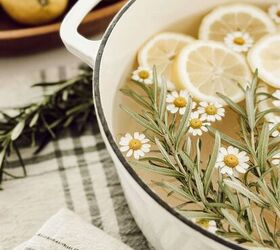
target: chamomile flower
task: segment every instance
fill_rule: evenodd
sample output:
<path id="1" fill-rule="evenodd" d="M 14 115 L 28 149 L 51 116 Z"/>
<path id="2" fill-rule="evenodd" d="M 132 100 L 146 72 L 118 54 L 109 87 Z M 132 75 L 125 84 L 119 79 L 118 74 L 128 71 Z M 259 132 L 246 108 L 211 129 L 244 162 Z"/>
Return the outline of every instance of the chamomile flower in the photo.
<path id="1" fill-rule="evenodd" d="M 246 52 L 252 47 L 254 42 L 252 38 L 249 34 L 245 32 L 241 32 L 237 31 L 238 32 L 232 32 L 227 34 L 227 35 L 224 39 L 225 44 L 231 49 L 236 52 Z"/>
<path id="2" fill-rule="evenodd" d="M 192 223 L 193 222 L 205 229 L 212 233 L 216 233 L 217 229 L 218 231 L 216 223 L 214 220 L 200 219 L 192 219 Z"/>
<path id="3" fill-rule="evenodd" d="M 276 90 L 272 95 L 276 100 L 273 101 L 273 105 L 277 107 L 280 107 L 280 90 Z"/>
<path id="4" fill-rule="evenodd" d="M 249 167 L 248 162 L 249 162 L 249 158 L 246 152 L 242 151 L 241 151 L 237 148 L 230 146 L 228 148 L 220 147 L 218 156 L 215 167 L 218 168 L 222 174 L 232 175 L 237 172 L 242 173 L 246 173 Z"/>
<path id="5" fill-rule="evenodd" d="M 280 153 L 276 154 L 276 155 L 272 157 L 272 161 L 271 161 L 273 165 L 277 165 L 280 166 Z"/>
<path id="6" fill-rule="evenodd" d="M 148 143 L 149 141 L 150 140 L 146 138 L 145 135 L 138 132 L 136 132 L 132 135 L 128 133 L 123 137 L 121 138 L 119 143 L 121 152 L 127 152 L 126 155 L 126 157 L 130 157 L 132 156 L 136 159 L 138 160 L 139 158 L 144 156 L 146 153 L 150 152 L 150 147 L 152 146 Z"/>
<path id="7" fill-rule="evenodd" d="M 199 103 L 200 107 L 198 107 L 198 113 L 201 114 L 201 118 L 210 122 L 220 121 L 225 115 L 225 110 L 222 105 L 217 102 L 213 103 L 201 102 Z"/>
<path id="8" fill-rule="evenodd" d="M 132 73 L 132 80 L 149 85 L 153 84 L 153 70 L 147 67 L 142 67 L 140 66 L 139 68 Z"/>
<path id="9" fill-rule="evenodd" d="M 272 131 L 276 126 L 276 129 L 272 132 L 271 136 L 275 138 L 280 136 L 280 123 L 276 121 L 271 121 L 271 123 L 269 125 L 269 130 Z"/>
<path id="10" fill-rule="evenodd" d="M 207 125 L 210 125 L 210 123 L 204 121 L 206 120 L 200 117 L 198 112 L 193 112 L 192 114 L 191 112 L 189 123 L 189 132 L 194 136 L 200 136 L 204 133 L 202 132 L 208 132 Z"/>
<path id="11" fill-rule="evenodd" d="M 179 112 L 180 115 L 182 115 L 185 113 L 188 102 L 188 92 L 183 90 L 178 93 L 177 91 L 173 91 L 169 94 L 168 94 L 166 98 L 166 102 L 168 103 L 167 108 L 167 110 L 173 114 Z M 196 104 L 194 101 L 192 104 L 192 108 L 193 110 L 196 106 Z"/>
<path id="12" fill-rule="evenodd" d="M 269 8 L 268 13 L 270 17 L 275 23 L 280 24 L 280 4 L 275 4 L 277 5 L 273 5 Z"/>

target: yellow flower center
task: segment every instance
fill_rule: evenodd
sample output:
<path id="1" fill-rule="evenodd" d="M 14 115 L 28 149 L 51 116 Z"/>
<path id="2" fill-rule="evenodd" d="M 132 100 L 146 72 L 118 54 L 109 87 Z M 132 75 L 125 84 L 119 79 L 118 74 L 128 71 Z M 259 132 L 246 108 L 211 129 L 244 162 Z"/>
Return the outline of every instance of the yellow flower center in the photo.
<path id="1" fill-rule="evenodd" d="M 143 70 L 138 73 L 138 74 L 141 79 L 148 79 L 150 75 L 148 71 L 144 70 Z"/>
<path id="2" fill-rule="evenodd" d="M 278 17 L 280 17 L 280 10 L 278 10 L 276 14 L 277 14 Z"/>
<path id="3" fill-rule="evenodd" d="M 129 143 L 129 148 L 133 150 L 137 150 L 141 149 L 142 145 L 141 141 L 137 139 L 132 139 Z"/>
<path id="4" fill-rule="evenodd" d="M 197 223 L 197 224 L 206 229 L 209 229 L 209 221 L 205 219 L 201 219 L 195 222 Z"/>
<path id="5" fill-rule="evenodd" d="M 277 128 L 277 129 L 280 133 L 280 124 Z"/>
<path id="6" fill-rule="evenodd" d="M 205 112 L 209 115 L 213 115 L 217 114 L 217 109 L 214 105 L 210 105 L 205 108 Z"/>
<path id="7" fill-rule="evenodd" d="M 244 38 L 240 37 L 237 37 L 234 39 L 234 43 L 237 45 L 241 45 L 240 46 L 245 44 L 245 42 Z"/>
<path id="8" fill-rule="evenodd" d="M 232 154 L 230 154 L 224 157 L 224 163 L 225 163 L 227 167 L 234 168 L 237 166 L 238 166 L 239 162 L 238 158 L 234 155 Z"/>
<path id="9" fill-rule="evenodd" d="M 201 120 L 197 118 L 192 119 L 190 121 L 190 125 L 193 129 L 197 129 L 202 127 L 203 124 Z"/>
<path id="10" fill-rule="evenodd" d="M 178 97 L 173 101 L 175 102 L 173 102 L 176 107 L 178 108 L 182 108 L 186 106 L 187 102 L 187 100 L 183 97 Z"/>

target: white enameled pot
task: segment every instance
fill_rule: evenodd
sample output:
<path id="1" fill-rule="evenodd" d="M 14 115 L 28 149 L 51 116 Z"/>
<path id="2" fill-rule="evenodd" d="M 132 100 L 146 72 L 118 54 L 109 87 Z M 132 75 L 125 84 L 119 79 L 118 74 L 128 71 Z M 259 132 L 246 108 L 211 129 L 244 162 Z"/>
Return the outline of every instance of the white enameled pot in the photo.
<path id="1" fill-rule="evenodd" d="M 77 56 L 89 65 L 94 68 L 94 80 L 93 78 L 95 107 L 101 132 L 104 140 L 117 169 L 126 198 L 134 218 L 148 240 L 156 249 L 173 250 L 205 250 L 244 249 L 236 244 L 221 238 L 202 229 L 177 213 L 150 190 L 127 163 L 118 148 L 112 134 L 113 124 L 113 108 L 115 95 L 124 76 L 127 72 L 127 67 L 134 62 L 137 51 L 145 41 L 154 34 L 178 23 L 178 31 L 181 21 L 191 17 L 195 17 L 184 24 L 189 27 L 194 24 L 192 20 L 199 18 L 213 7 L 226 3 L 237 2 L 233 0 L 130 0 L 115 17 L 100 41 L 89 41 L 77 33 L 77 27 L 85 16 L 100 0 L 79 0 L 65 18 L 61 27 L 61 37 L 68 50 Z M 275 0 L 240 0 L 240 2 L 254 3 L 259 5 L 278 2 Z"/>

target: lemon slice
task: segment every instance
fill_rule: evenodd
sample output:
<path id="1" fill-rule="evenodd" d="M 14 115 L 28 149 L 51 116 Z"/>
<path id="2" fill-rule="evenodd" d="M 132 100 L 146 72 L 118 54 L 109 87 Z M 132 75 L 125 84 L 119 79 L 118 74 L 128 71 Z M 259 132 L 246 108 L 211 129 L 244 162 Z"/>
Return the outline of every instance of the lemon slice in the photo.
<path id="1" fill-rule="evenodd" d="M 260 9 L 254 6 L 245 4 L 232 4 L 230 5 L 226 5 L 215 9 L 207 15 L 204 18 L 199 29 L 199 38 L 205 40 L 223 41 L 229 33 L 240 32 L 249 35 L 255 42 L 265 35 L 276 31 L 276 26 L 266 13 Z"/>
<path id="2" fill-rule="evenodd" d="M 186 89 L 191 93 L 193 97 L 203 101 L 216 102 L 214 101 L 222 102 L 216 93 L 218 92 L 230 97 L 233 101 L 238 102 L 242 101 L 244 98 L 244 92 L 239 88 L 237 82 L 244 87 L 250 79 L 251 81 L 251 72 L 246 62 L 245 58 L 241 54 L 234 52 L 222 44 L 217 42 L 209 41 L 197 41 L 189 45 L 183 49 L 177 59 L 174 67 L 174 71 L 177 77 L 177 82 L 180 88 Z"/>
<path id="3" fill-rule="evenodd" d="M 189 36 L 183 34 L 177 33 L 165 32 L 157 35 L 147 42 L 138 53 L 138 61 L 141 66 L 148 67 L 152 68 L 152 67 L 156 66 L 157 72 L 159 76 L 163 76 L 167 81 L 170 89 L 174 88 L 173 84 L 173 74 L 172 72 L 174 60 L 182 48 L 196 40 Z"/>
<path id="4" fill-rule="evenodd" d="M 275 108 L 278 107 L 273 104 L 274 100 L 275 99 L 269 98 L 265 95 L 258 95 L 258 108 L 260 112 L 262 112 L 272 108 Z M 277 89 L 273 88 L 274 87 L 269 86 L 263 82 L 261 82 L 259 87 L 258 89 L 258 93 L 266 93 L 272 95 L 274 94 Z M 269 113 L 265 115 L 265 119 L 270 122 L 280 122 L 280 117 L 279 113 L 275 113 L 277 112 L 273 113 Z"/>
<path id="5" fill-rule="evenodd" d="M 277 34 L 269 35 L 260 40 L 250 51 L 248 54 L 248 61 L 250 66 L 252 70 L 258 69 L 259 74 L 259 78 L 260 78 L 265 82 L 275 88 L 280 88 L 280 35 L 278 32 Z"/>

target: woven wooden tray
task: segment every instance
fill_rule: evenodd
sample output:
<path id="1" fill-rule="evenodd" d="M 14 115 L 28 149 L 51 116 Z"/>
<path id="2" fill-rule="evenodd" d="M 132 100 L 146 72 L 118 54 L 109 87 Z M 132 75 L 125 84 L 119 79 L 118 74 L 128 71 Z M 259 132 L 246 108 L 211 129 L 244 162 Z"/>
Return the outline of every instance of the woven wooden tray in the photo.
<path id="1" fill-rule="evenodd" d="M 1 8 L 0 11 L 0 56 L 11 56 L 32 53 L 60 46 L 62 45 L 59 35 L 59 29 L 63 17 L 50 24 L 36 27 L 28 27 L 18 24 L 9 18 Z M 119 10 L 123 6 L 126 1 L 121 0 L 105 0 L 89 13 L 79 28 L 80 33 L 87 37 L 99 33 L 104 30 L 113 17 Z M 72 1 L 69 7 L 70 9 L 74 1 Z"/>

